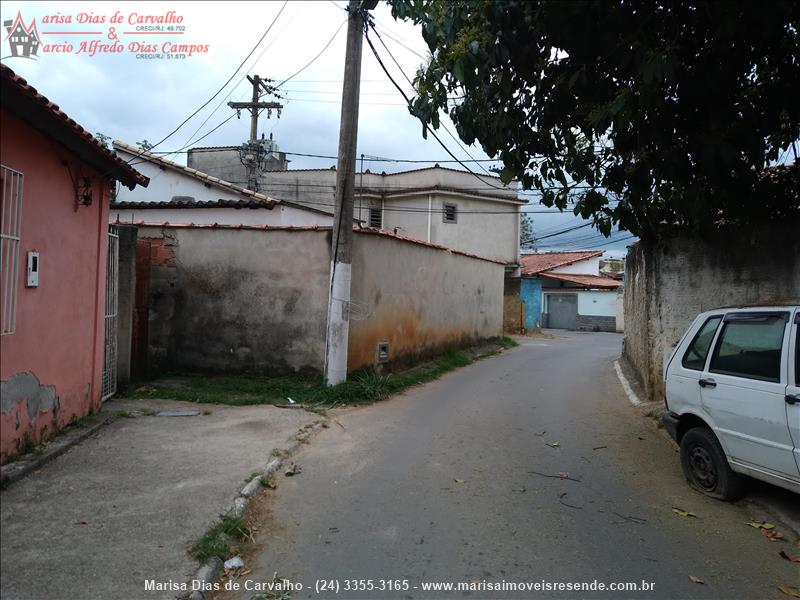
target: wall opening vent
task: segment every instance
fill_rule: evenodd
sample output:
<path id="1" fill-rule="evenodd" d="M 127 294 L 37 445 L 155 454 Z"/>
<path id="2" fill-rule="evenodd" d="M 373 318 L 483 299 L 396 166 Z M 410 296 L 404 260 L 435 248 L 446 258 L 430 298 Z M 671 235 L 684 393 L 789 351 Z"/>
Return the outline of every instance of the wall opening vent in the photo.
<path id="1" fill-rule="evenodd" d="M 383 341 L 385 342 L 378 342 L 376 348 L 376 363 L 381 364 L 387 363 L 389 360 L 389 342 Z"/>

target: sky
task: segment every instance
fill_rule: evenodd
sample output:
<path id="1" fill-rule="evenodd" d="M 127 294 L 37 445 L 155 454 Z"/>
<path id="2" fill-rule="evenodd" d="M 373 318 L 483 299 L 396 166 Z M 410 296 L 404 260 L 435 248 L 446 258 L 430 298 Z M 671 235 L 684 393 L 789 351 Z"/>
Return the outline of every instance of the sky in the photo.
<path id="1" fill-rule="evenodd" d="M 238 145 L 249 137 L 249 116 L 234 117 L 196 144 L 190 142 L 212 131 L 233 113 L 227 101 L 250 101 L 251 88 L 244 75 L 255 75 L 281 82 L 312 62 L 283 86 L 281 116 L 259 119 L 259 133 L 272 134 L 283 152 L 335 156 L 337 152 L 346 31 L 345 0 L 245 2 L 1 2 L 2 21 L 14 20 L 19 11 L 26 26 L 34 19 L 43 44 L 55 46 L 48 53 L 41 49 L 36 60 L 12 56 L 4 27 L 0 49 L 3 63 L 16 71 L 87 130 L 131 143 L 160 141 L 217 92 L 270 28 L 240 71 L 206 107 L 154 150 L 171 152 L 193 146 Z M 452 159 L 432 137 L 423 140 L 421 123 L 409 114 L 404 101 L 376 61 L 367 44 L 363 47 L 357 155 L 438 162 Z M 373 12 L 377 29 L 402 70 L 397 67 L 379 43 L 375 42 L 395 80 L 411 93 L 403 73 L 411 79 L 428 54 L 418 26 L 393 19 L 388 6 L 382 1 Z M 603 249 L 615 256 L 624 256 L 626 245 L 633 241 L 627 232 L 615 232 L 609 242 L 588 225 L 574 231 L 542 239 L 539 250 Z M 587 223 L 578 217 L 539 205 L 536 193 L 526 193 L 535 233 L 541 237 Z M 158 53 L 165 42 L 203 47 L 184 59 L 140 58 L 130 44 L 154 45 Z M 438 136 L 459 159 L 489 159 L 479 146 L 466 147 L 442 130 Z M 135 33 L 137 17 L 169 17 L 172 10 L 171 32 Z M 290 155 L 290 168 L 327 168 L 336 163 L 334 159 Z M 426 166 L 419 164 L 364 161 L 364 169 L 388 172 Z M 93 40 L 108 47 L 116 43 L 121 52 L 80 52 L 82 42 L 88 46 Z M 185 164 L 185 152 L 165 156 Z M 453 124 L 443 115 L 443 123 L 454 134 Z M 474 171 L 484 172 L 473 163 L 467 163 Z M 481 163 L 487 169 L 500 163 Z M 115 13 L 122 22 L 112 22 Z"/>

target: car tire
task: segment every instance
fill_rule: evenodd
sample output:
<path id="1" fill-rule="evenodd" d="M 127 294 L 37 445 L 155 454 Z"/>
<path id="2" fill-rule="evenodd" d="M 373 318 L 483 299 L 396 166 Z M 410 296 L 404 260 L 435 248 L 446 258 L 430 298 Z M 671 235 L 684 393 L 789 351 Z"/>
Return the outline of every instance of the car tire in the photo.
<path id="1" fill-rule="evenodd" d="M 721 500 L 730 501 L 740 498 L 744 492 L 744 479 L 733 471 L 730 467 L 724 452 L 717 438 L 708 427 L 696 427 L 685 433 L 681 439 L 680 446 L 680 457 L 684 474 L 691 486 L 708 496 Z"/>

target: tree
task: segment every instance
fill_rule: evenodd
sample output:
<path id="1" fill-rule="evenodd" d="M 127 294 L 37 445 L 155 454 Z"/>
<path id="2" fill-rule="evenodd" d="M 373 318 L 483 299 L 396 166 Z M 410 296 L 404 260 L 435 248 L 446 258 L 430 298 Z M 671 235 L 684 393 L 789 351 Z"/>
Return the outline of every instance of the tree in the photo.
<path id="1" fill-rule="evenodd" d="M 106 135 L 100 132 L 95 132 L 95 136 L 101 144 L 108 147 L 109 146 L 112 139 L 111 136 Z"/>
<path id="2" fill-rule="evenodd" d="M 533 218 L 528 214 L 524 212 L 520 214 L 520 249 L 535 251 L 537 248 L 537 242 L 535 238 Z"/>
<path id="3" fill-rule="evenodd" d="M 432 57 L 415 78 L 416 94 L 408 108 L 426 127 L 438 127 L 439 111 L 449 113 L 463 142 L 479 141 L 487 154 L 503 160 L 502 180 L 518 178 L 526 189 L 540 189 L 544 205 L 564 208 L 574 199 L 574 213 L 593 220 L 607 236 L 615 225 L 647 238 L 668 224 L 697 231 L 721 224 L 793 216 L 800 214 L 799 167 L 769 169 L 800 137 L 800 2 L 779 0 L 768 3 L 688 0 L 679 2 L 630 0 L 602 1 L 502 0 L 390 0 L 394 17 L 419 23 Z"/>

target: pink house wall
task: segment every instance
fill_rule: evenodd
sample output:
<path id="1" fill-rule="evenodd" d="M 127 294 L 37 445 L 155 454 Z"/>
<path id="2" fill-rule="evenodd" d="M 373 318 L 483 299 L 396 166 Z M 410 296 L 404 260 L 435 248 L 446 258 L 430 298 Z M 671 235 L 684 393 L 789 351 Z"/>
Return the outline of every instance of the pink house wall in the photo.
<path id="1" fill-rule="evenodd" d="M 16 321 L 16 332 L 0 337 L 0 377 L 3 387 L 2 410 L 0 414 L 0 461 L 4 462 L 28 441 L 38 442 L 100 405 L 103 359 L 105 280 L 109 199 L 109 181 L 95 177 L 92 190 L 93 204 L 76 208 L 75 191 L 66 162 L 74 177 L 96 176 L 97 172 L 66 149 L 10 113 L 3 110 L 0 155 L 2 165 L 24 173 L 24 182 Z M 26 252 L 36 250 L 40 255 L 40 280 L 37 288 L 26 288 Z"/>

